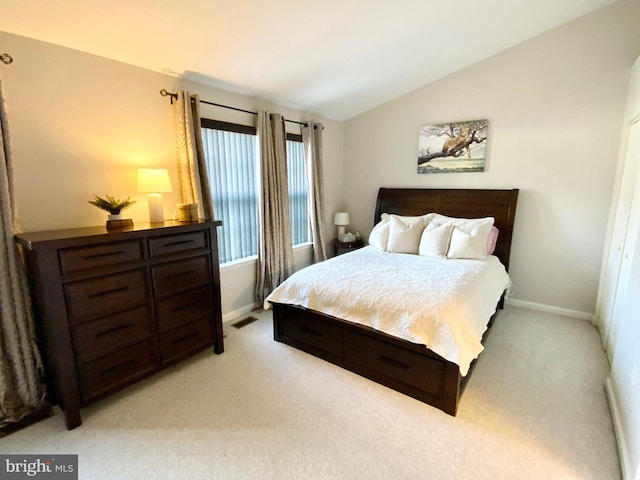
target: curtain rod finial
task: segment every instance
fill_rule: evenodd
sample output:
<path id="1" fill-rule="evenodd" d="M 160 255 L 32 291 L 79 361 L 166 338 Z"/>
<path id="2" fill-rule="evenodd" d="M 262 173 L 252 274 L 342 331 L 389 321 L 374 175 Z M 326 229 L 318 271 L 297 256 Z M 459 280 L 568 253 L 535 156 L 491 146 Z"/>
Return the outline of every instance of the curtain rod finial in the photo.
<path id="1" fill-rule="evenodd" d="M 168 96 L 170 97 L 170 101 L 172 105 L 175 99 L 176 101 L 178 98 L 178 94 L 176 93 L 171 93 L 166 90 L 164 88 L 160 90 L 160 92 L 161 96 L 165 97 Z"/>

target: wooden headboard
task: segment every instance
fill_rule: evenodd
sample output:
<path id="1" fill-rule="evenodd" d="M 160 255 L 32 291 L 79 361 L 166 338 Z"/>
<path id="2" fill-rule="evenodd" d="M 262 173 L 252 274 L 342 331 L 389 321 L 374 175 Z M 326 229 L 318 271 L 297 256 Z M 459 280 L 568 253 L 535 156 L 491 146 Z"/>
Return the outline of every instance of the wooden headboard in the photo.
<path id="1" fill-rule="evenodd" d="M 494 255 L 498 257 L 508 271 L 511 244 L 517 201 L 519 190 L 447 189 L 380 188 L 377 199 L 374 221 L 374 225 L 379 222 L 382 213 L 413 216 L 433 212 L 454 217 L 468 218 L 495 217 L 495 227 L 500 231 Z"/>

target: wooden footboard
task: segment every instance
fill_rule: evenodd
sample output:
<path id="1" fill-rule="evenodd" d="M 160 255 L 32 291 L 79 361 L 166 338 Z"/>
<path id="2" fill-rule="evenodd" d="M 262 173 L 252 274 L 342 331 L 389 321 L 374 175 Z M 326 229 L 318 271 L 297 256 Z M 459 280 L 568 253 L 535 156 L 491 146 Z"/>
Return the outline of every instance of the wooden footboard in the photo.
<path id="1" fill-rule="evenodd" d="M 427 349 L 424 345 L 414 344 L 388 335 L 365 326 L 358 325 L 295 306 L 279 304 L 273 304 L 274 339 L 292 346 L 435 407 L 455 417 L 464 385 L 471 372 L 465 377 L 461 377 L 459 367 Z"/>

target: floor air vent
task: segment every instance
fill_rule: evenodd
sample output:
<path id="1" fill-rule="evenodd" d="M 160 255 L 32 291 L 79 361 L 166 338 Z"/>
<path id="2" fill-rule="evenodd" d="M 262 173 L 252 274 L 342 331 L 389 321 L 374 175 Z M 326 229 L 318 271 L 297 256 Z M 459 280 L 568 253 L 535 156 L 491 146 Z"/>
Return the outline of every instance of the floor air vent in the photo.
<path id="1" fill-rule="evenodd" d="M 250 316 L 233 324 L 230 325 L 233 327 L 238 328 L 238 329 L 250 324 L 258 320 L 258 318 Z"/>

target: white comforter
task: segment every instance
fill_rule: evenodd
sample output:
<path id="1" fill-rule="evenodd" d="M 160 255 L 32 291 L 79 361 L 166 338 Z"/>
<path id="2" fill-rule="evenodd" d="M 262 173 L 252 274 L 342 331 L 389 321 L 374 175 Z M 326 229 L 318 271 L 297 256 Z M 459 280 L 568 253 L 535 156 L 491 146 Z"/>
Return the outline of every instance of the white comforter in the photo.
<path id="1" fill-rule="evenodd" d="M 445 259 L 406 254 L 387 253 L 371 246 L 363 248 L 302 269 L 294 274 L 270 294 L 265 301 L 265 309 L 272 303 L 297 305 L 359 324 L 365 325 L 411 342 L 425 345 L 440 356 L 459 365 L 462 376 L 467 374 L 470 364 L 482 351 L 481 337 L 501 295 L 511 284 L 504 267 L 495 256 L 490 256 L 485 260 L 467 260 Z"/>

